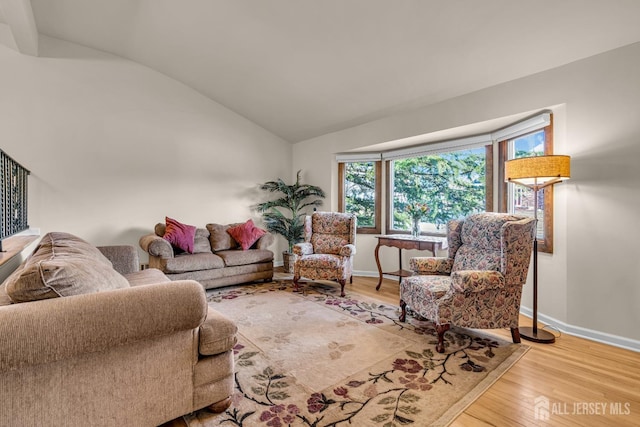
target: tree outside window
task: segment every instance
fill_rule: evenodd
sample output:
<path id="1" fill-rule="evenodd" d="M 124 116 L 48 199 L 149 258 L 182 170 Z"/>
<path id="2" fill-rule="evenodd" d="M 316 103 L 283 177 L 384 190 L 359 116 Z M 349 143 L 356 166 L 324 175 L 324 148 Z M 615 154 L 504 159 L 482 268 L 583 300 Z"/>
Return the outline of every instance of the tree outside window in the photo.
<path id="1" fill-rule="evenodd" d="M 352 213 L 357 215 L 358 233 L 380 233 L 381 227 L 380 213 L 381 185 L 380 181 L 381 169 L 381 161 L 369 161 L 365 162 L 348 162 L 339 164 L 339 182 L 341 183 L 339 191 L 339 211 Z"/>
<path id="2" fill-rule="evenodd" d="M 487 177 L 491 177 L 486 168 L 491 164 L 486 160 L 491 150 L 485 147 L 460 150 L 389 161 L 391 201 L 389 210 L 391 220 L 388 228 L 394 232 L 402 232 L 410 230 L 412 220 L 406 209 L 408 204 L 423 203 L 428 205 L 429 209 L 422 227 L 423 231 L 441 234 L 446 233 L 446 225 L 449 220 L 464 217 L 470 214 L 486 211 L 488 202 Z"/>

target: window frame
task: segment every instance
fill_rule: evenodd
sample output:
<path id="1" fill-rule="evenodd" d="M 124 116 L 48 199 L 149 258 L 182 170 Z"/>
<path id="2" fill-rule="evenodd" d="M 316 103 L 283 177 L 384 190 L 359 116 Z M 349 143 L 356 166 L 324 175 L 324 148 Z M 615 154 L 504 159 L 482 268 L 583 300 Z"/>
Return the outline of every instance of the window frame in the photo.
<path id="1" fill-rule="evenodd" d="M 501 182 L 498 193 L 499 195 L 498 207 L 500 212 L 509 212 L 509 199 L 508 201 L 509 183 L 505 179 L 505 161 L 510 160 L 508 154 L 508 145 L 510 141 L 543 130 L 545 135 L 544 155 L 553 155 L 553 115 L 550 113 L 550 123 L 545 127 L 497 141 L 498 147 L 500 170 L 499 182 Z M 538 243 L 538 252 L 553 253 L 553 203 L 554 197 L 553 184 L 540 190 L 543 191 L 544 204 L 543 217 L 543 234 L 542 238 L 537 237 Z M 517 185 L 512 182 L 511 185 Z"/>
<path id="2" fill-rule="evenodd" d="M 364 160 L 360 161 L 356 161 L 338 162 L 338 212 L 346 212 L 346 204 L 345 195 L 346 163 L 374 163 L 375 184 L 374 197 L 374 227 L 361 227 L 359 224 L 356 231 L 357 234 L 381 234 L 381 226 L 382 222 L 381 218 L 382 208 L 381 210 L 382 182 L 382 160 Z"/>

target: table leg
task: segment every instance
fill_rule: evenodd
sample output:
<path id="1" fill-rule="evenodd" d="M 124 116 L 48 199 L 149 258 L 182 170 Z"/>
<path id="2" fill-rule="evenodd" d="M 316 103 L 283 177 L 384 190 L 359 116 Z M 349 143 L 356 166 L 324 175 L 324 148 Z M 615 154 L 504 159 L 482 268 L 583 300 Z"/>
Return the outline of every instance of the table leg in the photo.
<path id="1" fill-rule="evenodd" d="M 377 285 L 376 288 L 377 292 L 380 289 L 383 278 L 383 274 L 381 266 L 379 259 L 379 253 L 380 243 L 379 241 L 375 249 L 375 259 L 379 274 L 379 280 Z"/>
<path id="2" fill-rule="evenodd" d="M 399 261 L 398 278 L 398 282 L 400 285 L 402 278 L 402 248 L 398 248 L 399 252 Z"/>

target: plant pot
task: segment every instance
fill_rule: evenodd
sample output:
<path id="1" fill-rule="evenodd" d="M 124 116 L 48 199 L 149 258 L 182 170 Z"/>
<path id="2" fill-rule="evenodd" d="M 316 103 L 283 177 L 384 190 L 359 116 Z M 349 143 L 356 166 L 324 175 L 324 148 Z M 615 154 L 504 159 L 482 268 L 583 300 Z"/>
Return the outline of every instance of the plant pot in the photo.
<path id="1" fill-rule="evenodd" d="M 294 266 L 296 258 L 296 255 L 287 251 L 283 251 L 283 264 L 284 272 L 288 273 L 293 274 L 294 270 Z"/>

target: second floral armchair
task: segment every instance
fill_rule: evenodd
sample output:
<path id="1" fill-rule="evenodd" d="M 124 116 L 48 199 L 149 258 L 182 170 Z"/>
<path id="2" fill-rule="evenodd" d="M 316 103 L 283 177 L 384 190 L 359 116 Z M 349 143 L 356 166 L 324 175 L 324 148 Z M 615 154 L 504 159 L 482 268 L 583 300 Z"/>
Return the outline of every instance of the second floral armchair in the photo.
<path id="1" fill-rule="evenodd" d="M 304 242 L 294 245 L 293 252 L 296 256 L 293 281 L 295 289 L 299 287 L 299 279 L 303 277 L 313 280 L 325 280 L 338 282 L 341 286 L 341 296 L 345 297 L 344 288 L 348 278 L 352 282 L 353 264 L 353 256 L 356 252 L 355 246 L 357 221 L 355 215 L 346 213 L 326 212 L 315 212 L 310 216 L 305 217 L 305 231 Z"/>
<path id="2" fill-rule="evenodd" d="M 404 278 L 400 286 L 401 321 L 405 321 L 408 307 L 415 313 L 434 322 L 438 336 L 437 352 L 445 352 L 444 334 L 452 326 L 487 329 L 510 328 L 514 343 L 520 343 L 518 324 L 522 287 L 526 281 L 532 250 L 536 222 L 533 218 L 499 213 L 483 213 L 473 215 L 461 220 L 451 220 L 448 225 L 449 257 L 415 257 L 410 260 L 410 267 L 417 275 Z"/>

